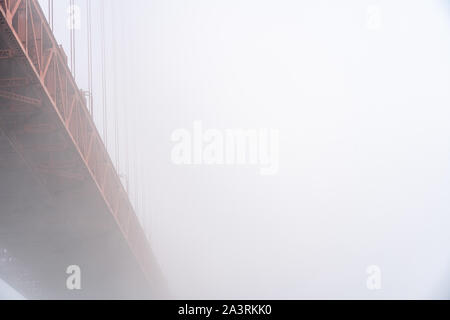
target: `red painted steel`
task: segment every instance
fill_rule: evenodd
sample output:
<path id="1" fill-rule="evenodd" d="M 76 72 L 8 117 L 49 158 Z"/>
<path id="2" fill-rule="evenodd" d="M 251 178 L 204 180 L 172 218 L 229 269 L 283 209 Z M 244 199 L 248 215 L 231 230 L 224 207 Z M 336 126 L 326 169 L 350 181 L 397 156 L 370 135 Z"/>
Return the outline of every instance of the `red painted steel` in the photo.
<path id="1" fill-rule="evenodd" d="M 57 42 L 37 0 L 0 0 L 0 32 L 5 34 L 9 48 L 0 49 L 0 59 L 20 59 L 26 75 L 26 79 L 0 79 L 0 98 L 10 102 L 2 107 L 9 106 L 9 113 L 32 113 L 35 108 L 41 108 L 52 114 L 58 123 L 25 126 L 20 130 L 28 132 L 47 132 L 57 126 L 62 128 L 62 141 L 50 143 L 46 148 L 63 153 L 67 143 L 72 143 L 88 172 L 87 176 L 83 175 L 83 171 L 70 163 L 58 163 L 57 157 L 47 157 L 39 163 L 31 164 L 36 174 L 49 173 L 71 179 L 92 179 L 110 212 L 113 216 L 148 280 L 154 279 L 157 272 L 148 242 L 135 214 L 132 205 L 88 110 L 85 97 L 76 84 L 67 64 L 67 57 Z M 27 156 L 24 150 L 33 146 L 18 146 L 18 150 Z"/>

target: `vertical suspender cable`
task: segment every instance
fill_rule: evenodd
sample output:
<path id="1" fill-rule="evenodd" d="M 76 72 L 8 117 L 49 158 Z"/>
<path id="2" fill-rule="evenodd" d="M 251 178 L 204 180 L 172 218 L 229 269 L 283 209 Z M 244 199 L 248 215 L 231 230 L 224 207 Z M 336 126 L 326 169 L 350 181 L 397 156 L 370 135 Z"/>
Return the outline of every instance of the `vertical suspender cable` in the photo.
<path id="1" fill-rule="evenodd" d="M 100 26 L 101 32 L 100 36 L 101 48 L 101 67 L 102 89 L 102 98 L 103 120 L 103 135 L 104 143 L 107 150 L 108 148 L 108 141 L 107 137 L 108 131 L 107 102 L 107 96 L 106 91 L 107 93 L 106 82 L 106 61 L 105 34 L 106 34 L 105 25 L 105 0 L 100 0 Z"/>
<path id="2" fill-rule="evenodd" d="M 134 101 L 132 86 L 133 80 L 132 82 L 133 73 L 129 68 L 128 72 L 129 79 L 127 85 L 129 88 L 128 94 L 127 101 L 133 101 L 133 103 L 128 105 L 127 112 L 129 115 L 128 121 L 133 124 L 129 128 L 128 134 L 129 132 L 128 140 L 129 138 L 130 170 L 130 190 L 132 190 L 133 205 L 137 216 L 139 217 L 140 210 L 139 205 L 139 187 L 138 180 L 139 176 L 138 171 L 139 164 L 138 163 L 138 159 L 137 138 L 138 140 L 137 128 L 139 124 L 138 107 L 137 101 Z M 136 41 L 129 41 L 128 45 L 129 61 L 133 61 L 132 55 L 135 50 Z M 134 29 L 134 22 L 130 20 L 129 31 Z M 131 63 L 129 63 L 127 68 L 131 67 Z"/>
<path id="3" fill-rule="evenodd" d="M 124 57 L 122 57 L 122 61 L 124 61 L 124 65 L 123 80 L 121 88 L 124 88 L 124 99 L 122 100 L 124 103 L 123 117 L 124 127 L 124 149 L 125 165 L 126 187 L 128 193 L 129 191 L 130 167 L 129 158 L 129 127 L 128 118 L 130 109 L 129 109 L 131 97 L 130 96 L 130 86 L 131 82 L 130 75 L 130 47 L 129 38 L 124 36 L 128 31 L 129 33 L 128 27 L 129 29 L 128 19 L 124 19 L 124 28 L 121 28 L 121 42 L 126 50 L 120 51 L 124 53 Z"/>
<path id="4" fill-rule="evenodd" d="M 142 226 L 147 238 L 148 236 L 148 229 L 150 214 L 149 216 L 148 204 L 148 200 L 147 198 L 148 192 L 147 188 L 148 186 L 146 161 L 144 161 L 142 177 L 142 182 L 143 202 L 143 222 Z"/>
<path id="5" fill-rule="evenodd" d="M 117 86 L 119 76 L 117 70 L 118 72 L 117 59 L 117 41 L 112 37 L 112 70 L 113 88 L 112 92 L 113 94 L 113 101 L 112 101 L 114 113 L 114 129 L 115 151 L 115 162 L 116 168 L 119 173 L 120 169 L 119 166 L 120 164 L 120 153 L 119 130 L 119 114 L 118 91 L 118 84 Z M 113 21 L 117 21 L 116 19 L 115 0 L 110 0 L 111 7 L 112 27 L 112 33 L 116 38 L 116 25 Z"/>
<path id="6" fill-rule="evenodd" d="M 147 238 L 150 240 L 152 236 L 153 223 L 152 214 L 153 213 L 151 204 L 150 200 L 150 196 L 151 194 L 149 189 L 150 183 L 149 174 L 149 170 L 147 166 L 145 173 L 146 189 L 147 198 L 146 196 L 146 208 L 147 212 L 146 213 L 147 219 L 147 223 L 144 229 L 147 235 Z"/>
<path id="7" fill-rule="evenodd" d="M 70 68 L 73 75 L 73 17 L 71 16 L 68 18 L 70 19 L 69 23 L 70 41 Z M 72 0 L 69 0 L 69 14 L 72 15 L 73 6 L 72 5 Z"/>
<path id="8" fill-rule="evenodd" d="M 93 115 L 93 89 L 92 66 L 92 32 L 91 9 L 91 2 L 90 0 L 86 0 L 87 14 L 87 38 L 88 60 L 88 98 L 89 110 L 91 114 L 92 117 Z"/>
<path id="9" fill-rule="evenodd" d="M 70 19 L 70 49 L 71 63 L 70 61 L 71 69 L 74 78 L 76 77 L 76 73 L 75 68 L 76 68 L 75 63 L 75 28 L 74 13 L 75 7 L 74 0 L 69 0 L 70 12 L 71 16 Z"/>
<path id="10" fill-rule="evenodd" d="M 134 179 L 135 203 L 135 207 L 136 213 L 139 217 L 140 208 L 139 210 L 139 192 L 138 175 L 139 177 L 138 168 L 139 166 L 137 144 L 136 139 L 137 141 L 137 124 L 138 126 L 137 106 L 134 106 L 134 125 L 132 126 L 133 130 L 133 132 L 131 140 L 133 144 L 133 170 Z"/>
<path id="11" fill-rule="evenodd" d="M 139 201 L 139 160 L 137 144 L 139 119 L 138 114 L 138 105 L 133 105 L 133 118 L 132 135 L 131 139 L 133 147 L 133 176 L 135 196 L 135 201 L 134 201 L 136 213 L 139 217 L 140 212 Z"/>
<path id="12" fill-rule="evenodd" d="M 53 30 L 53 0 L 48 0 L 48 17 L 49 27 L 50 25 L 52 32 Z"/>

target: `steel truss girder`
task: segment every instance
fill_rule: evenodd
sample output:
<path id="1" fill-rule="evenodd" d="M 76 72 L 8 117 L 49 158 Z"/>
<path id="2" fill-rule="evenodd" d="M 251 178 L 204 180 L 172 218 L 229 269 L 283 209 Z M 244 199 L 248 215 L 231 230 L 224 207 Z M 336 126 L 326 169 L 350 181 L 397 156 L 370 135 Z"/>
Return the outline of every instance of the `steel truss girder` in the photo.
<path id="1" fill-rule="evenodd" d="M 0 79 L 0 88 L 10 88 L 25 87 L 29 85 L 30 84 L 30 80 L 27 78 L 8 78 L 6 79 Z"/>
<path id="2" fill-rule="evenodd" d="M 1 90 L 0 91 L 0 97 L 19 102 L 31 105 L 40 106 L 41 104 L 41 100 L 39 99 L 33 98 L 16 93 L 11 91 Z"/>
<path id="3" fill-rule="evenodd" d="M 12 50 L 8 49 L 3 49 L 5 50 L 0 50 L 0 59 L 8 59 L 12 57 L 13 55 Z"/>
<path id="4" fill-rule="evenodd" d="M 66 136 L 76 149 L 79 156 L 102 197 L 106 206 L 114 217 L 123 235 L 147 278 L 150 282 L 158 276 L 151 251 L 144 232 L 135 214 L 127 193 L 117 173 L 90 114 L 86 106 L 85 100 L 77 86 L 73 77 L 67 65 L 66 55 L 56 41 L 37 0 L 0 0 L 0 35 L 9 42 L 9 52 L 2 55 L 10 58 L 14 51 L 14 57 L 24 57 L 27 76 L 32 74 L 31 81 L 38 83 L 37 88 L 41 95 L 43 108 L 51 108 L 59 120 Z M 53 169 L 45 166 L 42 170 Z M 37 102 L 37 100 L 27 100 L 27 102 Z"/>

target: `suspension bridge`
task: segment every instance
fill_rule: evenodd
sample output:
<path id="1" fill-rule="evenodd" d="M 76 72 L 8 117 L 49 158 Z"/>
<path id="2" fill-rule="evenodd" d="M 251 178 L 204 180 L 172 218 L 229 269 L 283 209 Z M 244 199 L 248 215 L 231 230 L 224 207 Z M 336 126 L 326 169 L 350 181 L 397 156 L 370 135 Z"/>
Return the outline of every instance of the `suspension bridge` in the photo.
<path id="1" fill-rule="evenodd" d="M 70 49 L 67 54 L 55 37 L 53 27 L 53 1 L 48 1 L 48 12 L 43 10 L 38 0 L 0 0 L 0 260 L 0 277 L 27 298 L 145 298 L 158 297 L 165 288 L 163 277 L 135 209 L 136 203 L 131 202 L 127 184 L 118 172 L 117 158 L 113 160 L 107 148 L 107 126 L 103 125 L 102 134 L 97 128 L 93 113 L 94 108 L 92 70 L 93 62 L 90 0 L 87 1 L 88 59 L 88 88 L 84 90 L 78 88 L 76 78 L 75 31 L 70 28 Z M 78 265 L 81 271 L 81 290 L 69 290 L 66 285 L 67 269 L 71 265 Z M 105 84 L 106 65 L 102 65 L 102 98 L 103 124 L 108 121 Z M 118 128 L 116 124 L 113 138 L 118 149 Z M 105 56 L 105 44 L 101 43 L 101 55 Z M 105 27 L 101 17 L 99 22 Z"/>

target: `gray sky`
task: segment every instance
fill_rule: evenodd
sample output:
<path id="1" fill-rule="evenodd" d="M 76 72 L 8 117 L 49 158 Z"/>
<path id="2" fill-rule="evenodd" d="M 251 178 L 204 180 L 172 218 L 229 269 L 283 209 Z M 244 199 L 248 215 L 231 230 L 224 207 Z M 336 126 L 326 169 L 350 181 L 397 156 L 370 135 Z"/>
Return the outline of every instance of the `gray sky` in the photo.
<path id="1" fill-rule="evenodd" d="M 174 294 L 183 298 L 448 298 L 450 221 L 450 129 L 448 125 L 450 96 L 450 12 L 447 0 L 342 0 L 269 1 L 263 0 L 152 0 L 108 1 L 107 16 L 108 113 L 111 129 L 114 122 L 114 100 L 119 111 L 120 143 L 120 172 L 126 174 L 125 153 L 130 160 L 130 193 L 159 262 Z M 280 132 L 280 171 L 274 176 L 261 176 L 253 166 L 176 166 L 170 161 L 172 132 L 179 128 L 191 129 L 197 119 L 206 127 L 221 130 L 229 128 L 275 128 Z M 84 2 L 77 0 L 82 10 L 82 28 L 77 35 L 77 82 L 81 88 L 87 89 Z M 100 57 L 96 52 L 94 72 L 96 120 L 101 132 Z M 382 290 L 371 291 L 366 288 L 366 267 L 375 264 L 381 268 Z M 57 36 L 68 52 L 68 32 L 63 15 L 55 23 Z M 378 28 L 371 28 L 370 6 L 380 9 Z M 94 20 L 94 51 L 99 52 L 99 22 Z M 54 12 L 65 10 L 69 1 L 57 0 Z M 98 0 L 93 0 L 93 17 L 98 17 Z M 110 152 L 116 157 L 111 141 Z"/>

